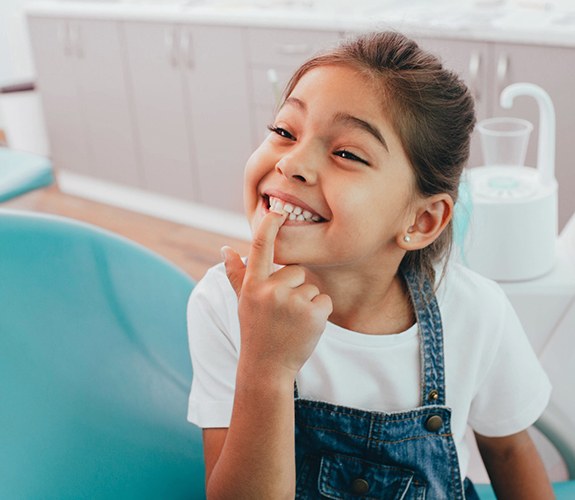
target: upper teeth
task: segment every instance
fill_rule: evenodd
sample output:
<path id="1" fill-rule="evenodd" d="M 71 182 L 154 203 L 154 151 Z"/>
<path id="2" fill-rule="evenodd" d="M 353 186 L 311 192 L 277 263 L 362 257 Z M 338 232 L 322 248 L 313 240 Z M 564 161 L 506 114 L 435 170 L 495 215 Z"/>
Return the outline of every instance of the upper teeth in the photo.
<path id="1" fill-rule="evenodd" d="M 311 212 L 300 207 L 270 196 L 269 200 L 270 206 L 270 210 L 279 214 L 288 213 L 288 220 L 309 221 L 317 222 L 321 220 L 320 216 L 311 213 Z"/>

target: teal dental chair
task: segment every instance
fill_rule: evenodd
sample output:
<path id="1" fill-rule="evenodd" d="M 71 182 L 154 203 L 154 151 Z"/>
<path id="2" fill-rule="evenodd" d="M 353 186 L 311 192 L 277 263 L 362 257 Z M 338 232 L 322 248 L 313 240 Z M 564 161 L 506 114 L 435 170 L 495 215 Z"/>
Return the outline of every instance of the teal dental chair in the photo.
<path id="1" fill-rule="evenodd" d="M 186 335 L 186 303 L 193 286 L 191 279 L 159 256 L 127 240 L 89 225 L 62 218 L 0 209 L 0 499 L 204 499 L 204 469 L 200 430 L 186 421 L 187 401 L 192 374 Z"/>
<path id="2" fill-rule="evenodd" d="M 17 196 L 32 190 L 47 186 L 53 183 L 54 179 L 52 165 L 49 159 L 38 155 L 6 148 L 0 146 L 0 202 L 6 201 Z"/>

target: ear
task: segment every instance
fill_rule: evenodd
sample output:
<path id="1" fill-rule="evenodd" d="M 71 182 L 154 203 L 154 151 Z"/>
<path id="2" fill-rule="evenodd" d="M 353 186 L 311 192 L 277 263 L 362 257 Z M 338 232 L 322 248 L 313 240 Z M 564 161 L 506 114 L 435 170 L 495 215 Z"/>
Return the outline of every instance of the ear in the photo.
<path id="1" fill-rule="evenodd" d="M 451 219 L 453 214 L 453 208 L 454 204 L 451 196 L 445 193 L 441 193 L 427 198 L 422 199 L 417 205 L 413 222 L 402 234 L 398 235 L 397 240 L 398 245 L 403 249 L 407 251 L 418 250 L 428 246 L 438 238 Z"/>

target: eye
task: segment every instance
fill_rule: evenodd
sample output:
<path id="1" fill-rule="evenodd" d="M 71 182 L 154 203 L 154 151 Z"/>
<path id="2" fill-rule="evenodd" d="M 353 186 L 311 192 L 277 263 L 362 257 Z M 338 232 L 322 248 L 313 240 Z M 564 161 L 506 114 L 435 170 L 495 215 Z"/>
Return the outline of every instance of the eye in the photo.
<path id="1" fill-rule="evenodd" d="M 291 140 L 295 140 L 295 138 L 290 132 L 283 128 L 272 125 L 268 125 L 267 129 L 282 137 Z"/>
<path id="2" fill-rule="evenodd" d="M 346 150 L 339 150 L 334 152 L 334 154 L 341 157 L 341 158 L 362 163 L 368 166 L 371 165 L 367 161 L 360 157 Z"/>

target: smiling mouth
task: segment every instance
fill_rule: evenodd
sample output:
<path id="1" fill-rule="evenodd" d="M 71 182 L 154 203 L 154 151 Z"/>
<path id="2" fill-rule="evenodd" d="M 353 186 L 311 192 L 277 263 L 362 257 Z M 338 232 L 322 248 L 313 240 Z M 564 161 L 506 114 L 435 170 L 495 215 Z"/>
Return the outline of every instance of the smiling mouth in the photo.
<path id="1" fill-rule="evenodd" d="M 264 198 L 266 202 L 268 210 L 281 214 L 287 213 L 287 221 L 293 221 L 315 223 L 325 222 L 327 220 L 319 215 L 292 203 L 287 202 L 275 197 L 266 195 Z"/>

